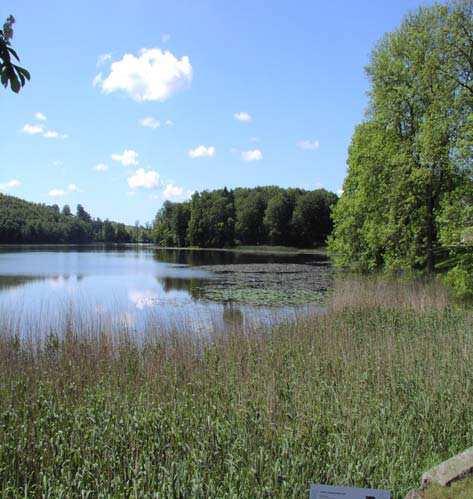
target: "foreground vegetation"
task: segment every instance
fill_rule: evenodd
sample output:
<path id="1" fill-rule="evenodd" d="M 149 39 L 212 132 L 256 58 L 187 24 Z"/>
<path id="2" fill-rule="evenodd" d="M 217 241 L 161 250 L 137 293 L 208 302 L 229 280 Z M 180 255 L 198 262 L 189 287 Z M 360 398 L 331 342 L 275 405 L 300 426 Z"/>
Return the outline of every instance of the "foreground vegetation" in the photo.
<path id="1" fill-rule="evenodd" d="M 417 485 L 422 471 L 471 445 L 473 434 L 473 327 L 473 313 L 450 304 L 444 289 L 437 284 L 389 282 L 374 279 L 338 282 L 324 316 L 302 316 L 295 322 L 268 329 L 247 330 L 239 326 L 224 334 L 213 333 L 212 338 L 191 338 L 182 330 L 164 336 L 151 329 L 143 340 L 135 338 L 132 330 L 111 333 L 105 320 L 82 321 L 40 338 L 19 339 L 15 334 L 15 320 L 2 317 L 0 328 L 0 491 L 2 497 L 36 496 L 55 497 L 117 496 L 202 497 L 306 497 L 310 482 L 389 488 L 398 498 Z"/>

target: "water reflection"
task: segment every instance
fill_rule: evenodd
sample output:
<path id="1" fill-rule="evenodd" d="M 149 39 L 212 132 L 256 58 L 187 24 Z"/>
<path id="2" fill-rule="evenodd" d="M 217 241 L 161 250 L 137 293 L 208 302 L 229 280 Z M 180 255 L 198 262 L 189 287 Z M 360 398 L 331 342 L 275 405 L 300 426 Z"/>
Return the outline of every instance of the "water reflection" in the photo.
<path id="1" fill-rule="evenodd" d="M 72 315 L 76 322 L 108 320 L 119 326 L 139 331 L 152 324 L 161 328 L 176 328 L 176 324 L 183 323 L 188 330 L 206 331 L 211 327 L 227 329 L 244 326 L 249 319 L 272 320 L 279 315 L 287 315 L 287 309 L 277 311 L 238 305 L 230 302 L 224 303 L 202 300 L 202 288 L 217 279 L 213 273 L 197 268 L 202 265 L 220 265 L 242 263 L 271 263 L 298 262 L 318 264 L 320 258 L 316 255 L 288 255 L 248 254 L 222 251 L 178 250 L 162 249 L 144 245 L 94 245 L 90 246 L 0 246 L 0 319 L 10 316 L 21 316 L 22 329 L 29 331 L 37 327 L 47 328 L 59 324 L 63 317 Z"/>

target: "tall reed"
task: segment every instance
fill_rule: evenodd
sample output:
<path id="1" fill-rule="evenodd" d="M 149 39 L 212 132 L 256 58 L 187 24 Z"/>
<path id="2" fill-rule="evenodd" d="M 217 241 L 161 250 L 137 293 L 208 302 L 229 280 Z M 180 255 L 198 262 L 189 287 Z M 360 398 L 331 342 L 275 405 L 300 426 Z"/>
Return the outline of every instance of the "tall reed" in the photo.
<path id="1" fill-rule="evenodd" d="M 445 293 L 431 284 L 405 284 L 355 281 L 338 283 L 325 315 L 302 315 L 279 326 L 258 327 L 241 326 L 207 337 L 193 338 L 183 330 L 161 332 L 156 324 L 138 342 L 131 330 L 111 331 L 108 318 L 71 324 L 67 330 L 50 331 L 29 340 L 18 336 L 13 319 L 0 321 L 0 496 L 5 497 L 307 497 L 310 482 L 389 488 L 399 498 L 418 483 L 421 472 L 433 464 L 471 445 L 473 438 L 473 316 L 470 310 L 451 305 Z"/>

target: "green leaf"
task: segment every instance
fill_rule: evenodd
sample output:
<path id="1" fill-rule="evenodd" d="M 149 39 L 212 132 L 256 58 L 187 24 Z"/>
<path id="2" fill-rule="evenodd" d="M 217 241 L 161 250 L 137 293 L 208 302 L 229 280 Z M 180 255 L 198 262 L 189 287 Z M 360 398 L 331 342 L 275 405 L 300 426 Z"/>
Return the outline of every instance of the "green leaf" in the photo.
<path id="1" fill-rule="evenodd" d="M 17 61 L 20 61 L 19 57 L 16 51 L 12 48 L 11 47 L 7 47 L 7 50 L 14 56 Z"/>
<path id="2" fill-rule="evenodd" d="M 21 87 L 20 81 L 19 80 L 15 72 L 12 70 L 9 75 L 10 85 L 13 92 L 17 93 L 20 91 Z"/>
<path id="3" fill-rule="evenodd" d="M 18 73 L 22 74 L 29 82 L 31 78 L 29 71 L 28 71 L 24 68 L 15 65 L 15 69 L 16 69 Z"/>

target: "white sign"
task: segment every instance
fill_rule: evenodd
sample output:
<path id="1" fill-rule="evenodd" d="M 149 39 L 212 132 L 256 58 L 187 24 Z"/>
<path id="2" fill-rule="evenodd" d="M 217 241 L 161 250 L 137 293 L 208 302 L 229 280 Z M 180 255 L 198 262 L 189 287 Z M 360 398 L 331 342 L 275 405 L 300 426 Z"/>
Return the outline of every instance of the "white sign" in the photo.
<path id="1" fill-rule="evenodd" d="M 391 495 L 388 491 L 371 489 L 366 489 L 347 487 L 341 487 L 325 485 L 311 485 L 310 494 L 310 499 L 391 499 Z"/>

